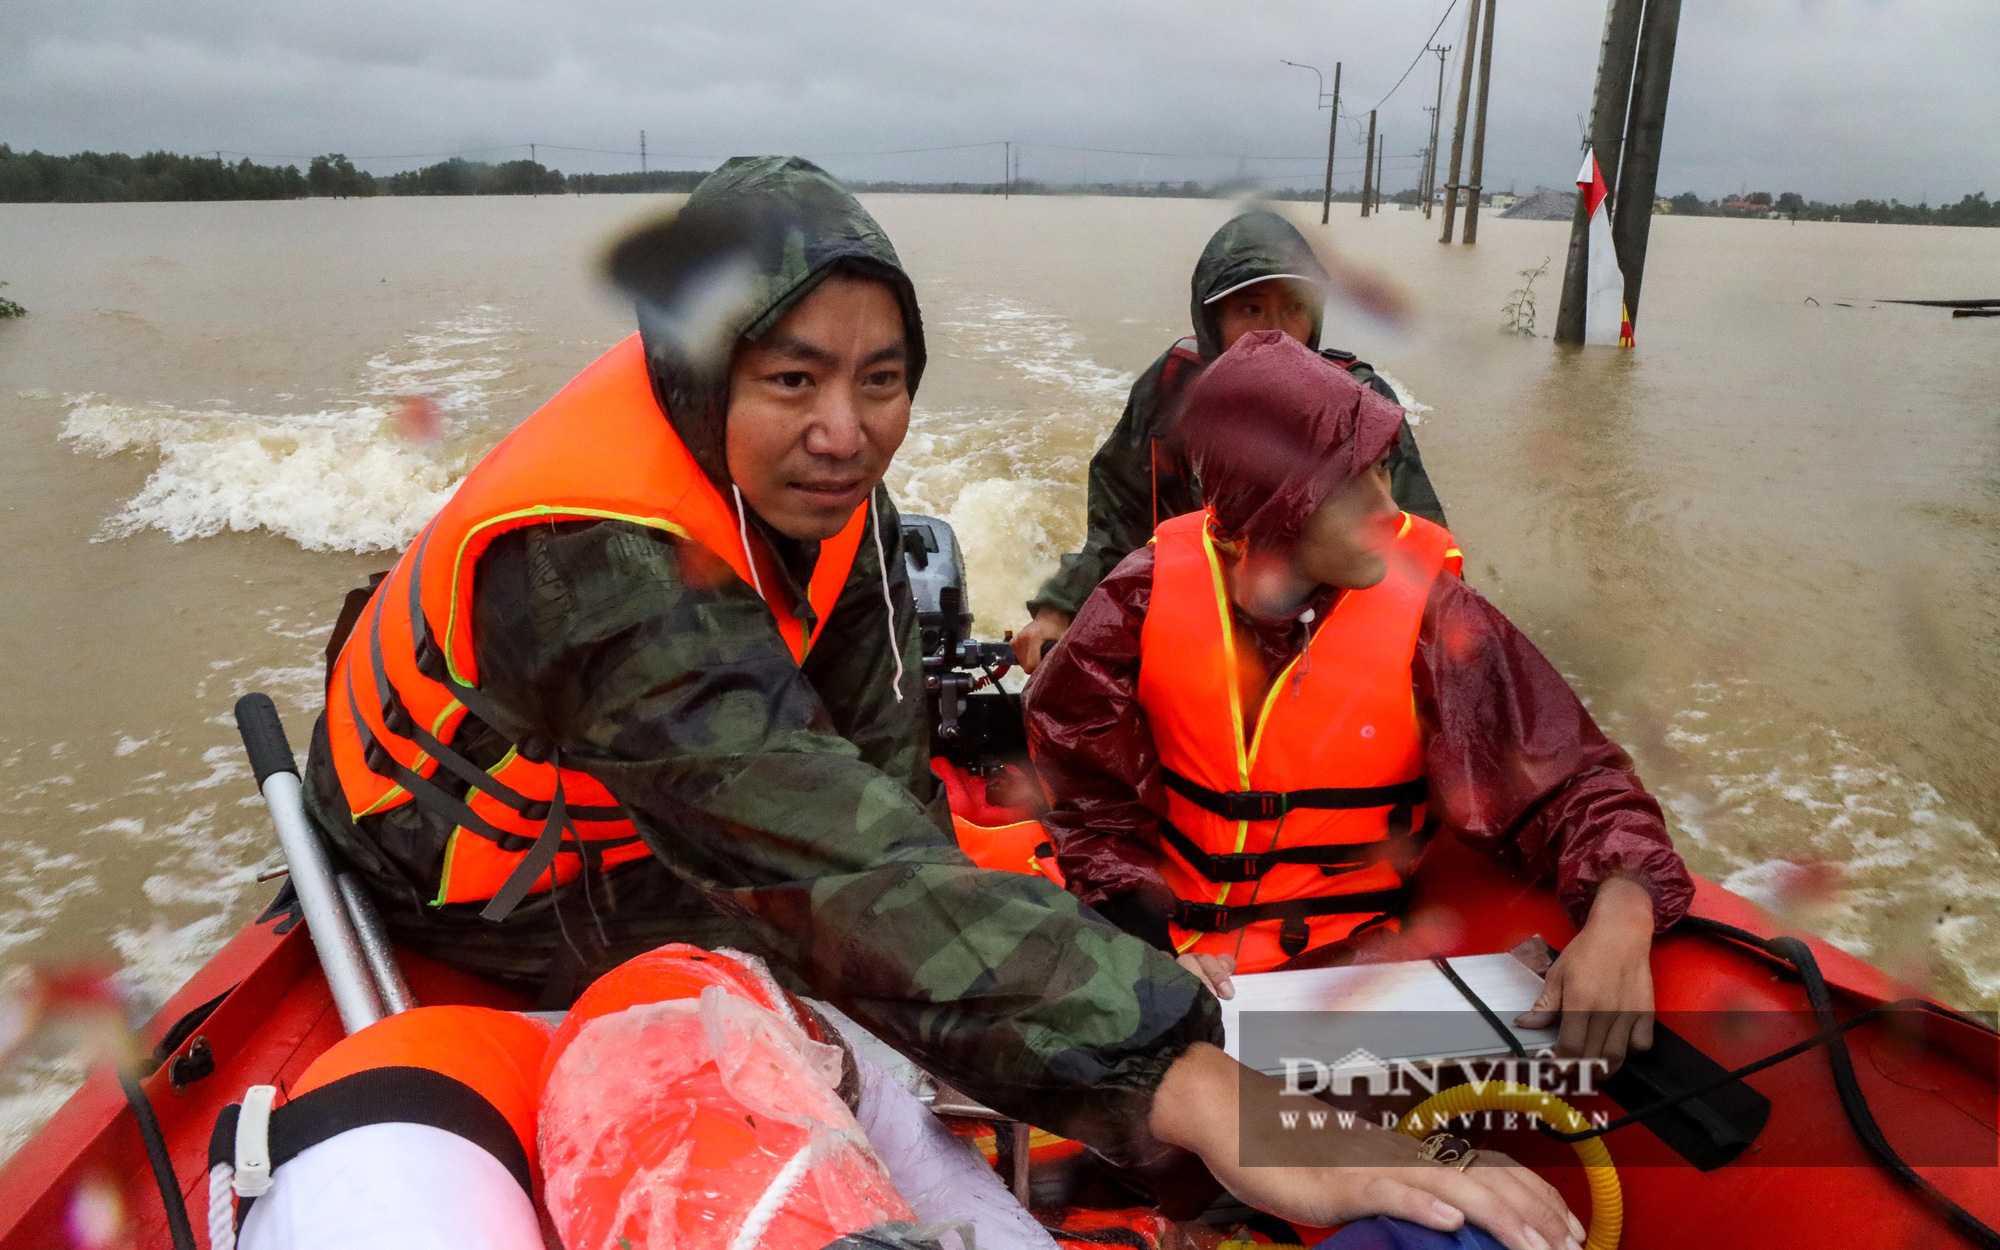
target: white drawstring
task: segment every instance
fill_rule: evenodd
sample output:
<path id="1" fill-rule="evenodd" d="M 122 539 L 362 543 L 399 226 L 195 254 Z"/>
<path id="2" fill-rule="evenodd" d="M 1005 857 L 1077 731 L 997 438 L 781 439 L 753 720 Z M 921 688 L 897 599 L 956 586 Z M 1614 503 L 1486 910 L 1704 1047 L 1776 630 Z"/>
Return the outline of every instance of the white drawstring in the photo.
<path id="1" fill-rule="evenodd" d="M 887 575 L 887 564 L 880 523 L 881 519 L 880 509 L 875 507 L 872 492 L 868 504 L 872 511 L 874 540 L 877 551 L 882 590 L 887 616 L 889 643 L 895 664 L 895 683 L 893 688 L 896 701 L 900 703 L 905 700 L 901 687 L 905 672 L 895 625 L 895 612 Z"/>
<path id="2" fill-rule="evenodd" d="M 737 1235 L 730 1244 L 730 1250 L 755 1250 L 767 1228 L 779 1213 L 797 1185 L 806 1175 L 817 1153 L 820 1137 L 815 1134 L 809 1137 L 807 1145 L 797 1152 L 780 1170 L 745 1218 Z"/>
<path id="3" fill-rule="evenodd" d="M 216 1164 L 209 1174 L 209 1205 L 208 1220 L 211 1250 L 235 1250 L 235 1195 L 232 1185 L 234 1165 L 225 1162 Z"/>
<path id="4" fill-rule="evenodd" d="M 753 586 L 761 598 L 763 594 L 754 556 L 748 540 L 747 517 L 739 488 L 732 481 L 732 488 L 739 520 L 739 531 L 745 556 L 750 569 Z"/>

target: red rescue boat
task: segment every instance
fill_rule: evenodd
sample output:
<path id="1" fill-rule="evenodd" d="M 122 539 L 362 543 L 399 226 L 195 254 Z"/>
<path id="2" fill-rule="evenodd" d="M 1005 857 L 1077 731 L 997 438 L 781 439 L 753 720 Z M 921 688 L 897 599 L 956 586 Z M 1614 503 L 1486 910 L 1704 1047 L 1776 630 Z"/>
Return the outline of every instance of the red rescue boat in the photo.
<path id="1" fill-rule="evenodd" d="M 1622 1245 L 1635 1250 L 1748 1245 L 1764 1248 L 1997 1246 L 2000 1221 L 2000 1042 L 1989 1025 L 1944 1008 L 1864 962 L 1811 937 L 1787 937 L 1773 917 L 1716 884 L 1700 879 L 1691 919 L 1656 941 L 1653 964 L 1658 1010 L 1717 1073 L 1742 1068 L 1789 1047 L 1797 1052 L 1740 1078 L 1770 1109 L 1721 1164 L 1702 1170 L 1654 1131 L 1652 1118 L 1604 1134 L 1622 1186 Z M 247 925 L 175 994 L 141 1033 L 158 1066 L 136 1086 L 154 1111 L 183 1209 L 205 1212 L 209 1138 L 219 1110 L 259 1083 L 286 1090 L 315 1058 L 344 1035 L 340 1014 L 307 928 L 293 908 L 274 908 Z M 963 846 L 983 867 L 1055 875 L 1029 802 L 1040 793 L 1000 761 L 1020 753 L 1018 712 L 970 671 L 1005 664 L 1005 649 L 965 640 L 957 543 L 940 521 L 905 516 L 931 560 L 913 558 L 943 777 Z M 0 1250 L 71 1250 L 114 1201 L 123 1207 L 118 1245 L 172 1250 L 168 1216 L 136 1111 L 113 1072 L 99 1070 L 0 1171 Z M 1424 953 L 1453 957 L 1507 952 L 1536 935 L 1560 949 L 1576 932 L 1549 889 L 1511 875 L 1444 832 L 1431 843 L 1415 875 L 1409 916 L 1443 918 Z M 416 1002 L 526 1009 L 519 996 L 407 950 L 395 952 Z M 1581 1218 L 1591 1213 L 1585 1171 L 1566 1143 L 1516 1131 L 1498 1146 L 1551 1179 Z M 1850 1026 L 1830 1045 L 1829 1023 L 1913 1000 Z M 1032 1159 L 1075 1157 L 1074 1145 L 1045 1142 Z M 205 1219 L 190 1220 L 196 1245 L 207 1247 Z"/>
<path id="2" fill-rule="evenodd" d="M 1924 1247 L 1970 1244 L 1869 1155 L 1843 1114 L 1824 1048 L 1815 1048 L 1745 1079 L 1772 1103 L 1769 1121 L 1744 1157 L 1708 1173 L 1663 1159 L 1643 1125 L 1615 1131 L 1604 1139 L 1614 1158 L 1650 1161 L 1623 1167 L 1624 1245 L 1635 1250 L 1706 1245 Z M 344 1033 L 304 926 L 289 911 L 252 921 L 175 994 L 144 1031 L 164 1062 L 140 1085 L 155 1107 L 188 1209 L 205 1210 L 209 1135 L 218 1111 L 256 1083 L 285 1087 Z M 1916 1035 L 1884 1017 L 1846 1034 L 1862 1093 L 1887 1139 L 1910 1157 L 1980 1158 L 1982 1165 L 1916 1168 L 1933 1185 L 1988 1225 L 2000 1224 L 2000 1097 L 1993 1036 L 1971 1022 L 1929 1015 Z M 115 1191 L 125 1205 L 130 1244 L 148 1250 L 172 1245 L 134 1114 L 112 1073 L 99 1071 L 0 1171 L 0 1250 L 69 1250 L 80 1205 Z M 1559 947 L 1575 933 L 1551 892 L 1507 874 L 1445 834 L 1430 847 L 1418 876 L 1413 910 L 1448 909 L 1463 920 L 1463 933 L 1446 956 L 1504 952 L 1537 933 Z M 1693 930 L 1668 934 L 1657 943 L 1654 964 L 1660 1009 L 1676 1020 L 1721 1020 L 1743 1010 L 1796 1013 L 1802 1039 L 1812 1034 L 1804 988 L 1781 964 L 1735 941 Z M 1842 1018 L 1917 992 L 1836 948 L 1807 938 Z M 407 951 L 398 953 L 417 1000 L 517 1008 L 528 1005 L 506 991 Z M 1523 1134 L 1511 1134 L 1505 1147 L 1554 1181 L 1581 1216 L 1590 1209 L 1582 1172 L 1568 1148 L 1551 1140 L 1539 1154 L 1521 1149 Z M 1783 932 L 1768 915 L 1717 885 L 1702 880 L 1693 914 L 1769 937 Z M 1731 1039 L 1720 1030 L 1688 1039 L 1727 1068 L 1746 1064 L 1769 1052 L 1769 1033 Z M 1814 1166 L 1764 1166 L 1758 1155 L 1814 1160 Z M 962 794 L 984 790 L 978 778 L 952 777 Z M 1006 823 L 993 818 L 1023 813 L 975 811 L 981 825 Z M 195 1219 L 197 1243 L 206 1246 L 205 1227 Z"/>

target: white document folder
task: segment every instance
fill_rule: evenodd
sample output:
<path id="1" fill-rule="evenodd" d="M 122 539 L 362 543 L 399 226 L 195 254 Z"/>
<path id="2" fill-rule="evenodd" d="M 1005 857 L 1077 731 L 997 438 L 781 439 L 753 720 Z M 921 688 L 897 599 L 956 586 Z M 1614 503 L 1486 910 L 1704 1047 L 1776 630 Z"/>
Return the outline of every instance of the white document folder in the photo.
<path id="1" fill-rule="evenodd" d="M 1433 1061 L 1512 1054 L 1509 1044 L 1440 969 L 1428 960 L 1234 975 L 1235 997 L 1220 1002 L 1229 1055 L 1271 1075 L 1284 1075 L 1285 1058 L 1303 1056 L 1334 1064 L 1360 1050 L 1380 1061 Z M 1450 959 L 1448 964 L 1531 1054 L 1556 1044 L 1556 1029 L 1521 1029 L 1512 1021 L 1531 1007 L 1543 988 L 1543 979 L 1511 955 L 1502 953 Z"/>

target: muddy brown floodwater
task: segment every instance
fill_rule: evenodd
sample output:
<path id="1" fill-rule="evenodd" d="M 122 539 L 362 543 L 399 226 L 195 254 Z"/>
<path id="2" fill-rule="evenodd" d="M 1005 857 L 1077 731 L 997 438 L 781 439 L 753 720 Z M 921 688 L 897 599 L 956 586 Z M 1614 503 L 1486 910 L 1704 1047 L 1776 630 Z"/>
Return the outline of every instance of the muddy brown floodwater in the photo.
<path id="1" fill-rule="evenodd" d="M 1415 311 L 1401 327 L 1337 306 L 1326 338 L 1375 362 L 1413 401 L 1422 448 L 1477 587 L 1511 614 L 1573 680 L 1667 805 L 1679 846 L 1695 868 L 1965 1007 L 2000 1007 L 2000 322 L 1875 303 L 1880 298 L 2000 295 L 2000 231 L 1658 218 L 1636 350 L 1574 352 L 1499 328 L 1519 271 L 1556 258 L 1535 286 L 1544 336 L 1552 326 L 1567 224 L 1486 220 L 1478 248 L 1437 245 L 1433 225 L 1410 211 L 1359 221 L 1347 205 L 1312 238 L 1404 289 Z M 228 715 L 238 693 L 270 690 L 302 745 L 319 695 L 321 648 L 343 592 L 389 562 L 471 462 L 631 324 L 594 280 L 594 258 L 622 227 L 669 201 L 613 197 L 0 206 L 0 276 L 32 316 L 0 325 L 0 823 L 0 960 L 113 962 L 154 1000 L 169 992 L 274 892 L 254 877 L 279 861 Z M 904 508 L 948 517 L 966 545 L 981 634 L 1021 624 L 1023 599 L 1081 531 L 1085 464 L 1136 374 L 1187 328 L 1187 272 L 1229 206 L 1215 201 L 897 196 L 869 200 L 912 270 L 925 307 L 933 362 L 891 484 Z M 54 1050 L 32 1054 L 0 1083 L 0 1151 L 10 1150 L 68 1094 L 76 1061 Z M 434 399 L 443 434 L 419 446 L 398 434 L 401 400 Z"/>

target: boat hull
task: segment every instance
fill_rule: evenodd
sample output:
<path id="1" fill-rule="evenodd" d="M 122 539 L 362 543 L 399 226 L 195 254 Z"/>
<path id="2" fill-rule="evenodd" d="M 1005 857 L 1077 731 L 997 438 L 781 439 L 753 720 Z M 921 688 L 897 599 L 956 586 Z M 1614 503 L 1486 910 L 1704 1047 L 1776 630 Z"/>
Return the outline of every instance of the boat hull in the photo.
<path id="1" fill-rule="evenodd" d="M 1624 1186 L 1625 1245 L 1635 1250 L 1756 1244 L 1764 1248 L 1941 1246 L 1955 1242 L 1945 1224 L 1867 1155 L 1842 1115 L 1825 1052 L 1815 1049 L 1747 1079 L 1772 1102 L 1771 1119 L 1750 1150 L 1735 1162 L 1705 1174 L 1679 1161 L 1644 1127 L 1623 1128 L 1606 1138 Z M 204 1044 L 216 1059 L 214 1073 L 177 1091 L 165 1065 L 146 1080 L 189 1209 L 205 1211 L 207 1143 L 216 1112 L 254 1083 L 285 1087 L 340 1036 L 340 1025 L 302 924 L 286 916 L 261 918 L 245 927 L 168 1002 L 145 1032 L 151 1046 L 196 1008 L 220 1000 L 175 1052 Z M 1906 1152 L 1984 1160 L 1982 1166 L 1919 1168 L 1932 1183 L 1989 1224 L 2000 1224 L 2000 1110 L 1993 1036 L 1970 1025 L 1932 1017 L 1919 1037 L 1900 1036 L 1886 1024 L 1868 1024 L 1849 1034 L 1858 1079 L 1890 1141 Z M 112 1185 L 123 1195 L 131 1245 L 151 1250 L 171 1245 L 135 1122 L 111 1073 L 98 1071 L 0 1171 L 0 1250 L 55 1250 L 76 1244 L 68 1231 L 71 1205 L 94 1186 Z M 1722 1026 L 1732 1012 L 1793 1013 L 1799 1040 L 1811 1033 L 1802 987 L 1770 960 L 1742 946 L 1701 933 L 1677 930 L 1658 939 L 1653 966 L 1659 1009 L 1694 1043 L 1727 1068 L 1747 1063 L 1775 1048 L 1769 1027 L 1738 1037 Z M 1576 934 L 1550 890 L 1515 877 L 1446 834 L 1434 841 L 1416 875 L 1410 917 L 1445 940 L 1439 954 L 1464 955 L 1503 951 L 1536 934 L 1560 948 Z M 1917 992 L 1835 948 L 1808 938 L 1843 1016 Z M 517 995 L 406 951 L 403 964 L 418 1001 L 524 1008 Z M 1509 1133 L 1505 1148 L 1552 1180 L 1581 1215 L 1589 1209 L 1583 1173 L 1566 1146 L 1526 1133 Z M 1700 881 L 1694 914 L 1769 936 L 1782 931 L 1769 915 L 1715 884 Z M 1759 1159 L 1814 1160 L 1815 1166 L 1769 1166 Z M 205 1220 L 196 1215 L 196 1238 L 206 1246 Z"/>

